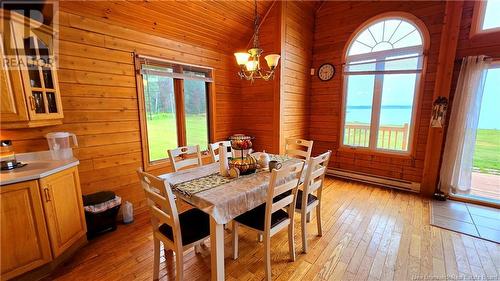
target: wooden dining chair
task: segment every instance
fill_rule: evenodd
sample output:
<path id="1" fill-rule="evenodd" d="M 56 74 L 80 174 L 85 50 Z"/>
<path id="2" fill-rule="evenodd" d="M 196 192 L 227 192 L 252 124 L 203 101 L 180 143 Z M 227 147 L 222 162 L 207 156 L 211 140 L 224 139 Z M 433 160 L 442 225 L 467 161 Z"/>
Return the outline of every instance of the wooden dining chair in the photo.
<path id="1" fill-rule="evenodd" d="M 188 146 L 180 147 L 173 149 L 167 150 L 170 162 L 175 172 L 187 167 L 203 166 L 202 165 L 201 153 L 199 145 L 194 146 Z"/>
<path id="2" fill-rule="evenodd" d="M 311 139 L 311 141 L 300 139 L 294 139 L 288 138 L 287 140 L 286 138 L 285 149 L 285 154 L 291 157 L 302 159 L 308 161 L 311 155 L 313 145 L 313 141 Z"/>
<path id="3" fill-rule="evenodd" d="M 208 238 L 210 233 L 209 222 L 209 215 L 198 209 L 194 208 L 179 214 L 178 213 L 171 188 L 160 178 L 144 172 L 139 168 L 137 172 L 144 191 L 146 196 L 147 204 L 151 217 L 151 222 L 153 230 L 154 250 L 154 268 L 153 277 L 156 281 L 159 276 L 160 252 L 160 242 L 162 242 L 166 253 L 166 249 L 174 251 L 176 258 L 176 281 L 183 280 L 183 258 L 184 252 L 194 246 L 196 254 L 198 251 L 198 245 Z"/>
<path id="4" fill-rule="evenodd" d="M 224 144 L 226 147 L 230 147 L 227 149 L 231 152 L 227 155 L 230 157 L 234 156 L 233 155 L 233 150 L 231 146 L 231 142 L 229 141 L 218 141 L 220 142 L 210 143 L 209 146 L 209 150 L 211 154 L 212 160 L 214 163 L 219 161 L 219 156 L 220 152 L 218 151 L 219 149 L 220 144 Z"/>
<path id="5" fill-rule="evenodd" d="M 307 230 L 306 225 L 309 220 L 310 212 L 316 207 L 316 215 L 318 236 L 322 236 L 321 215 L 321 201 L 323 184 L 329 161 L 331 155 L 331 151 L 328 151 L 318 156 L 310 158 L 310 159 L 307 163 L 307 168 L 305 174 L 304 181 L 297 193 L 296 208 L 297 212 L 301 213 L 302 242 L 303 248 L 303 252 L 307 254 Z"/>
<path id="6" fill-rule="evenodd" d="M 238 228 L 240 224 L 263 235 L 264 239 L 265 255 L 265 270 L 267 280 L 271 280 L 271 275 L 270 238 L 281 230 L 288 226 L 288 238 L 290 257 L 291 261 L 295 261 L 294 228 L 294 213 L 297 191 L 304 166 L 303 162 L 292 165 L 286 166 L 278 170 L 272 169 L 266 201 L 267 202 L 237 217 L 233 221 L 233 230 L 232 234 L 233 248 L 233 259 L 238 259 Z M 291 191 L 287 196 L 283 197 L 278 200 L 274 200 L 278 195 Z M 285 207 L 287 211 L 283 210 Z"/>

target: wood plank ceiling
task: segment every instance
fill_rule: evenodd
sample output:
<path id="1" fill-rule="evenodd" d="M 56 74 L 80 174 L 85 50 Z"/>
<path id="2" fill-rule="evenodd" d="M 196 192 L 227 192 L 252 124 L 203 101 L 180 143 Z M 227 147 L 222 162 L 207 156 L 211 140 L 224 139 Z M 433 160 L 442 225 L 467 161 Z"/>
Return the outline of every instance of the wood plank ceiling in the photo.
<path id="1" fill-rule="evenodd" d="M 90 15 L 132 29 L 155 35 L 196 45 L 202 45 L 212 49 L 233 52 L 238 49 L 245 49 L 248 42 L 252 36 L 253 30 L 254 4 L 252 0 L 243 0 L 241 1 L 107 1 L 62 1 L 60 5 L 62 10 L 69 10 L 86 16 Z M 258 15 L 263 18 L 273 1 L 258 1 Z"/>

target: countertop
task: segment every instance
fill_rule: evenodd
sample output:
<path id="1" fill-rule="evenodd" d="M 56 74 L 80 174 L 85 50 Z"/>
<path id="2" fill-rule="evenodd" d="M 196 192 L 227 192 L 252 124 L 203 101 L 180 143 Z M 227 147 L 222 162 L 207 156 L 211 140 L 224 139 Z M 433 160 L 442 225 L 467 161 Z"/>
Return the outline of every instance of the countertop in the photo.
<path id="1" fill-rule="evenodd" d="M 43 151 L 39 152 L 15 154 L 18 162 L 27 163 L 27 165 L 23 167 L 0 172 L 0 184 L 1 186 L 20 182 L 39 179 L 72 167 L 79 165 L 79 160 L 75 158 L 64 160 L 53 160 L 49 151 Z"/>

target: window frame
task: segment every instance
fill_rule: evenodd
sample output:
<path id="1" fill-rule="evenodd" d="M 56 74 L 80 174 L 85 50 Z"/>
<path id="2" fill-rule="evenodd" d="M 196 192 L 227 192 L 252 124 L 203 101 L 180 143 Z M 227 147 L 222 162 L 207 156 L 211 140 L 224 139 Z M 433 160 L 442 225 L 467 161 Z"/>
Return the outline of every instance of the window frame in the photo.
<path id="1" fill-rule="evenodd" d="M 484 22 L 484 18 L 486 13 L 486 6 L 487 0 L 483 0 L 479 1 L 475 1 L 473 9 L 473 13 L 471 25 L 470 32 L 469 31 L 470 38 L 493 33 L 500 33 L 500 27 L 491 28 L 486 30 L 482 29 L 482 26 Z"/>
<path id="2" fill-rule="evenodd" d="M 420 126 L 420 116 L 421 112 L 420 105 L 423 94 L 427 69 L 428 50 L 430 43 L 430 36 L 426 25 L 418 18 L 412 14 L 403 12 L 388 12 L 380 14 L 369 19 L 364 22 L 351 34 L 344 47 L 342 58 L 342 65 L 345 66 L 348 62 L 348 52 L 352 44 L 359 34 L 368 27 L 380 21 L 388 19 L 399 19 L 407 21 L 413 24 L 420 33 L 422 40 L 422 61 L 421 72 L 417 75 L 415 85 L 415 90 L 408 140 L 408 149 L 405 151 L 377 148 L 377 136 L 372 136 L 372 131 L 375 123 L 379 123 L 380 117 L 380 104 L 382 96 L 382 89 L 383 85 L 379 83 L 383 79 L 383 74 L 375 74 L 374 81 L 373 97 L 374 102 L 376 92 L 380 92 L 380 97 L 377 103 L 373 102 L 372 107 L 370 130 L 370 138 L 368 147 L 352 146 L 344 144 L 344 135 L 346 111 L 348 78 L 351 75 L 345 75 L 343 70 L 342 72 L 341 86 L 342 90 L 341 110 L 339 134 L 339 141 L 338 150 L 373 155 L 401 157 L 402 158 L 414 158 L 417 139 L 416 129 Z M 377 84 L 377 75 L 382 76 Z M 376 115 L 376 121 L 372 118 Z"/>
<path id="3" fill-rule="evenodd" d="M 211 81 L 205 81 L 207 108 L 207 113 L 208 143 L 213 142 L 215 128 L 214 124 L 215 104 L 215 89 L 214 70 L 210 67 L 168 60 L 161 58 L 143 55 L 134 54 L 134 62 L 136 74 L 136 85 L 138 101 L 142 154 L 143 170 L 148 171 L 159 169 L 167 169 L 171 166 L 166 150 L 164 159 L 150 161 L 147 122 L 143 80 L 143 76 L 141 72 L 142 66 L 146 60 L 148 65 L 176 68 L 178 72 L 182 72 L 184 66 L 190 70 L 199 70 L 207 73 Z M 178 147 L 187 145 L 187 136 L 185 119 L 184 96 L 184 78 L 179 77 L 172 77 L 174 85 L 174 94 L 176 115 L 177 137 Z M 208 150 L 204 150 L 202 158 L 208 157 Z"/>

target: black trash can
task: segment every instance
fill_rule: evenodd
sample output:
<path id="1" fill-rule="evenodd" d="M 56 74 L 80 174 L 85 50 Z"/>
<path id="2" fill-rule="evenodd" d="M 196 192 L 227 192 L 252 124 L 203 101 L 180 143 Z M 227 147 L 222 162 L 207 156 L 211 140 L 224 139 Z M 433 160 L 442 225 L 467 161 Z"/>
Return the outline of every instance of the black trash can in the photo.
<path id="1" fill-rule="evenodd" d="M 83 196 L 83 201 L 87 227 L 87 238 L 90 239 L 94 238 L 98 235 L 106 232 L 116 230 L 116 218 L 121 205 L 121 198 L 111 191 L 103 191 Z"/>

